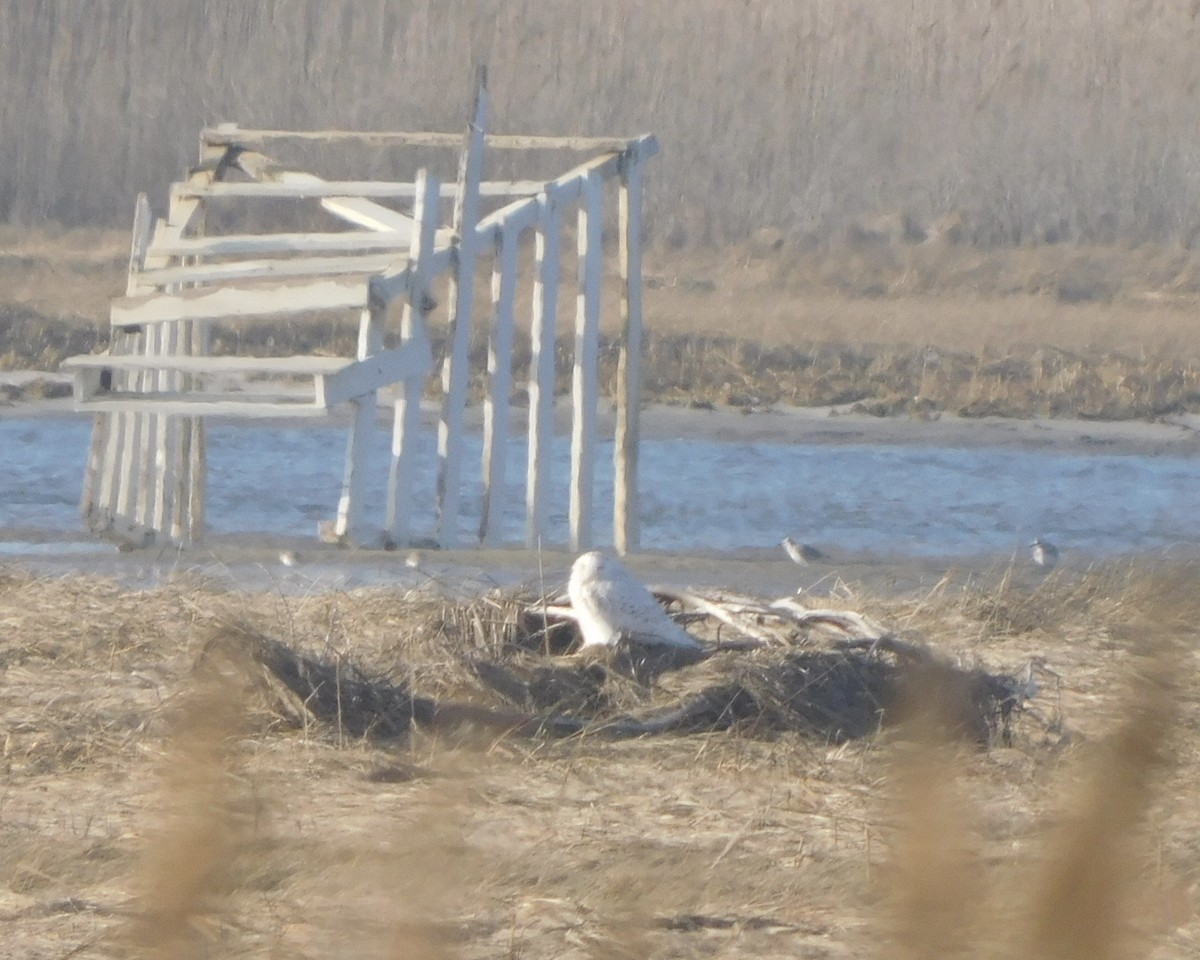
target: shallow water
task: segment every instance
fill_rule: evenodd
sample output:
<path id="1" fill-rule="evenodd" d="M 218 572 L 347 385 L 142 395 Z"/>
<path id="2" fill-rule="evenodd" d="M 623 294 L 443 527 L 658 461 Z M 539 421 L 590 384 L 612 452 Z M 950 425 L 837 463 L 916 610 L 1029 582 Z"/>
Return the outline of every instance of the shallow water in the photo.
<path id="1" fill-rule="evenodd" d="M 1039 534 L 1088 557 L 1172 549 L 1192 553 L 1200 544 L 1200 458 L 1170 455 L 1144 456 L 980 448 L 715 442 L 694 440 L 645 440 L 641 456 L 642 539 L 645 549 L 720 554 L 748 548 L 774 550 L 784 532 L 847 555 L 952 557 L 1015 551 Z M 339 493 L 345 428 L 213 424 L 209 430 L 208 522 L 212 533 L 314 536 L 318 521 L 332 517 Z M 32 529 L 54 535 L 81 535 L 77 506 L 91 425 L 86 418 L 0 419 L 0 529 Z M 523 539 L 524 445 L 514 445 L 508 457 L 505 505 L 499 519 L 502 540 L 516 544 Z M 366 511 L 371 523 L 383 523 L 389 431 L 380 426 L 371 446 Z M 612 443 L 598 446 L 595 529 L 601 545 L 611 543 Z M 557 438 L 553 448 L 554 485 L 549 509 L 558 542 L 565 541 L 569 463 L 567 438 Z M 480 439 L 472 436 L 465 466 L 462 535 L 467 543 L 479 524 Z M 432 505 L 434 484 L 433 431 L 421 433 L 417 488 L 422 503 Z M 421 537 L 433 533 L 431 505 L 414 530 Z"/>

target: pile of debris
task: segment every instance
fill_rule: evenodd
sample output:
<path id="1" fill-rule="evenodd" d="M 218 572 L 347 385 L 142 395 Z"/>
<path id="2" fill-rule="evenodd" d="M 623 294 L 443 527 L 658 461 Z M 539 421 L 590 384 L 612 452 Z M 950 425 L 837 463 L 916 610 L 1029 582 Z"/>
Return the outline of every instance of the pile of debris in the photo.
<path id="1" fill-rule="evenodd" d="M 572 591 L 549 596 L 493 596 L 440 609 L 429 621 L 429 633 L 457 622 L 461 641 L 452 649 L 439 649 L 435 681 L 422 693 L 420 676 L 433 674 L 414 647 L 410 661 L 390 663 L 375 676 L 340 654 L 307 655 L 246 624 L 225 625 L 206 647 L 206 662 L 218 654 L 252 672 L 271 697 L 274 711 L 299 724 L 330 723 L 346 735 L 387 740 L 405 736 L 414 725 L 438 730 L 465 724 L 520 736 L 622 738 L 735 729 L 756 735 L 795 730 L 830 743 L 866 737 L 914 712 L 933 716 L 946 733 L 985 745 L 1012 742 L 1013 725 L 1037 691 L 1036 675 L 1047 670 L 1037 659 L 1010 673 L 954 664 L 922 644 L 897 637 L 860 612 L 806 607 L 795 596 L 773 601 L 721 592 L 648 591 L 617 566 L 618 590 L 607 579 L 592 597 Z M 614 629 L 605 603 L 638 611 L 641 618 Z"/>

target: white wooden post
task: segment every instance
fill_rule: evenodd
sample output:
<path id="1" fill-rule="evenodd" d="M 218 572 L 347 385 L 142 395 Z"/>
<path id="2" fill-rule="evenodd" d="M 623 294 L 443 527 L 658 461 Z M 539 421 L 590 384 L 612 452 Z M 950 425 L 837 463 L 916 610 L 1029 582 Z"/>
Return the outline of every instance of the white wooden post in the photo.
<path id="1" fill-rule="evenodd" d="M 393 432 L 385 527 L 388 539 L 395 545 L 406 544 L 411 536 L 413 448 L 420 423 L 419 416 L 424 377 L 419 375 L 406 378 L 394 407 Z M 417 173 L 414 212 L 416 227 L 413 233 L 409 259 L 411 278 L 402 316 L 401 342 L 406 345 L 418 337 L 427 337 L 426 321 L 430 303 L 431 263 L 437 230 L 439 185 L 436 177 L 422 169 Z"/>
<path id="2" fill-rule="evenodd" d="M 168 467 L 163 476 L 164 487 L 176 475 L 183 480 L 176 485 L 179 492 L 173 504 L 163 505 L 169 509 L 176 540 L 181 542 L 201 540 L 204 532 L 207 477 L 206 420 L 198 417 L 172 417 L 166 440 L 177 456 L 173 470 Z M 207 319 L 189 321 L 175 332 L 171 352 L 201 357 L 210 355 L 212 321 Z M 170 221 L 179 237 L 193 227 L 198 235 L 206 233 L 206 205 L 203 198 L 194 198 L 190 205 L 184 198 L 172 199 Z M 228 154 L 225 147 L 207 144 L 201 135 L 199 158 L 202 164 L 216 164 Z M 172 389 L 191 389 L 197 379 L 189 374 L 169 372 L 166 380 Z M 201 171 L 188 178 L 189 183 L 212 185 L 217 173 Z M 194 265 L 201 259 L 197 256 L 182 262 Z"/>
<path id="3" fill-rule="evenodd" d="M 175 492 L 175 476 L 180 467 L 177 454 L 181 442 L 178 418 L 165 415 L 149 415 L 143 451 L 143 486 L 139 493 L 138 523 L 144 528 L 163 532 L 182 531 L 182 525 L 175 522 L 174 513 L 179 508 Z M 165 323 L 148 326 L 145 335 L 147 356 L 173 356 L 181 351 L 181 344 L 186 342 L 186 331 L 181 331 L 179 323 Z M 180 389 L 184 378 L 176 371 L 163 370 L 146 374 L 147 388 L 166 393 Z M 181 201 L 173 198 L 168 223 L 188 222 L 199 228 L 204 221 L 202 204 L 190 204 L 180 209 Z M 164 293 L 177 293 L 183 286 L 177 283 L 165 286 Z"/>
<path id="4" fill-rule="evenodd" d="M 614 546 L 620 555 L 638 551 L 640 544 L 638 469 L 640 418 L 642 315 L 642 292 L 641 223 L 642 191 L 640 158 L 631 152 L 623 159 L 619 197 L 619 224 L 622 325 L 617 377 L 617 412 L 614 451 Z"/>
<path id="5" fill-rule="evenodd" d="M 171 445 L 173 464 L 166 476 L 173 481 L 176 493 L 170 512 L 173 538 L 181 542 L 199 540 L 203 536 L 205 521 L 205 498 L 207 475 L 205 421 L 203 417 L 171 417 L 173 423 Z M 177 352 L 198 357 L 208 356 L 211 324 L 208 320 L 187 321 L 179 331 L 176 346 Z M 175 372 L 170 375 L 173 390 L 193 387 L 192 375 Z"/>
<path id="6" fill-rule="evenodd" d="M 366 462 L 369 434 L 373 424 L 376 405 L 374 392 L 352 399 L 353 419 L 347 444 L 342 488 L 335 527 L 335 532 L 338 538 L 358 539 L 362 533 L 362 491 L 366 478 Z"/>
<path id="7" fill-rule="evenodd" d="M 339 539 L 344 538 L 357 539 L 362 534 L 362 490 L 366 480 L 366 461 L 369 437 L 377 405 L 376 392 L 373 390 L 352 399 L 353 419 L 347 443 L 343 482 L 334 532 Z M 386 306 L 374 301 L 361 315 L 356 354 L 360 361 L 379 351 L 382 341 L 382 324 Z"/>
<path id="8" fill-rule="evenodd" d="M 556 197 L 551 190 L 539 195 L 535 252 L 536 270 L 533 294 L 531 336 L 531 364 L 529 388 L 528 453 L 526 480 L 526 542 L 528 547 L 535 548 L 546 531 L 547 506 L 545 492 L 550 466 L 550 448 L 553 438 L 553 392 L 555 376 L 555 331 L 560 259 L 559 242 L 560 230 Z"/>
<path id="9" fill-rule="evenodd" d="M 98 414 L 93 420 L 93 433 L 85 475 L 80 507 L 82 517 L 88 521 L 99 509 L 111 515 L 116 505 L 114 484 L 123 432 L 124 421 L 120 415 Z M 136 199 L 130 256 L 128 264 L 126 294 L 131 295 L 137 291 L 137 276 L 143 267 L 153 228 L 153 218 L 147 195 L 141 192 Z M 114 331 L 110 351 L 119 354 L 129 353 L 132 335 Z"/>
<path id="10" fill-rule="evenodd" d="M 157 470 L 160 433 L 166 418 L 156 414 L 143 414 L 139 458 L 140 474 L 137 492 L 136 521 L 142 529 L 152 529 L 153 510 L 159 478 Z M 143 338 L 144 355 L 150 359 L 164 352 L 173 324 L 161 324 L 146 328 Z M 167 373 L 147 370 L 141 377 L 141 389 L 147 392 L 164 390 Z"/>
<path id="11" fill-rule="evenodd" d="M 157 416 L 155 427 L 155 468 L 156 483 L 148 507 L 148 514 L 145 525 L 155 530 L 169 530 L 174 501 L 174 477 L 176 465 L 171 453 L 179 443 L 179 429 L 178 418 L 167 416 Z M 161 353 L 173 355 L 180 351 L 180 332 L 175 324 L 161 324 L 159 328 Z M 158 376 L 158 390 L 165 392 L 178 390 L 181 383 L 180 374 L 170 371 L 163 371 Z"/>
<path id="12" fill-rule="evenodd" d="M 579 290 L 577 295 L 572 396 L 573 405 L 569 520 L 570 549 L 576 552 L 590 548 L 593 538 L 593 503 L 594 457 L 598 392 L 598 353 L 602 255 L 601 192 L 602 182 L 596 174 L 590 174 L 584 183 L 577 230 Z"/>
<path id="13" fill-rule="evenodd" d="M 484 401 L 483 445 L 482 462 L 483 489 L 479 541 L 492 546 L 498 539 L 499 523 L 492 523 L 493 517 L 498 518 L 503 512 L 506 458 L 509 428 L 514 322 L 514 305 L 517 278 L 519 233 L 511 229 L 500 229 L 491 283 L 492 315 L 487 357 L 489 389 Z"/>
<path id="14" fill-rule="evenodd" d="M 129 414 L 102 415 L 107 417 L 99 490 L 99 518 L 103 524 L 110 525 L 116 517 L 118 498 L 120 488 L 122 452 L 126 442 L 126 430 L 129 420 Z M 127 355 L 133 352 L 136 346 L 136 335 L 129 332 L 114 332 L 111 350 L 118 355 Z M 110 371 L 110 389 L 119 389 L 125 384 L 124 374 L 118 371 Z"/>
<path id="15" fill-rule="evenodd" d="M 478 220 L 479 198 L 487 104 L 486 74 L 481 71 L 472 117 L 461 157 L 452 228 L 458 236 L 457 263 L 450 282 L 449 342 L 442 373 L 443 404 L 438 426 L 437 539 L 443 547 L 455 546 L 459 511 L 464 414 L 469 377 L 469 356 L 477 240 L 475 227 Z"/>

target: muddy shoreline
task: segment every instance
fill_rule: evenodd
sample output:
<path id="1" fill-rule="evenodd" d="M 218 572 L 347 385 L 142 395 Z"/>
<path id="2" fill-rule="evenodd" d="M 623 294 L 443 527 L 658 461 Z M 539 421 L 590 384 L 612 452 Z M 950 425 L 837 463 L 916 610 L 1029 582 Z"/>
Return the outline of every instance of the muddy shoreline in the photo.
<path id="1" fill-rule="evenodd" d="M 950 447 L 996 447 L 1078 454 L 1093 453 L 1141 455 L 1200 455 L 1200 414 L 1182 413 L 1153 422 L 1138 420 L 1118 421 L 1050 418 L 964 417 L 945 412 L 926 416 L 878 416 L 853 410 L 853 405 L 809 407 L 769 406 L 759 408 L 651 403 L 644 405 L 641 420 L 642 436 L 648 439 L 698 439 L 721 442 L 762 442 L 812 445 L 847 444 L 920 445 Z M 26 370 L 0 372 L 0 390 L 7 388 L 14 398 L 0 405 L 0 418 L 60 416 L 85 418 L 89 414 L 77 412 L 66 389 L 70 376 Z M 601 400 L 597 427 L 611 438 L 616 419 L 610 401 Z M 560 398 L 556 403 L 556 430 L 569 430 L 570 398 Z M 380 392 L 379 417 L 390 417 L 394 396 L 387 390 Z M 482 409 L 475 405 L 468 409 L 466 422 L 472 430 L 482 427 Z M 438 401 L 427 400 L 422 405 L 425 422 L 436 421 Z M 288 421 L 290 427 L 337 422 L 346 415 L 336 413 L 328 420 Z M 512 415 L 513 427 L 524 429 L 526 411 L 516 408 Z M 45 386 L 31 392 L 30 385 L 41 382 Z"/>

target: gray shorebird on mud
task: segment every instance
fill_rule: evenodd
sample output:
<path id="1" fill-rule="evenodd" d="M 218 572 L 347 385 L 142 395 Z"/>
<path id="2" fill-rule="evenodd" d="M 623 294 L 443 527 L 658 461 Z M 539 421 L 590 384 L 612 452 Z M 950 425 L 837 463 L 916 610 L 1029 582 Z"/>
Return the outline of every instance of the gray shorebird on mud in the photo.
<path id="1" fill-rule="evenodd" d="M 806 566 L 813 562 L 827 559 L 827 555 L 817 548 L 805 543 L 798 543 L 789 536 L 785 536 L 781 541 L 781 545 L 791 560 L 798 565 Z"/>
<path id="2" fill-rule="evenodd" d="M 1030 556 L 1034 565 L 1046 570 L 1053 568 L 1057 564 L 1059 557 L 1059 551 L 1054 545 L 1038 537 L 1030 545 Z"/>

